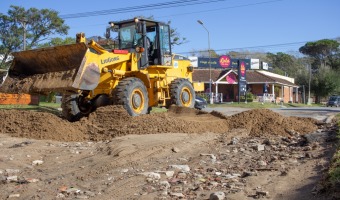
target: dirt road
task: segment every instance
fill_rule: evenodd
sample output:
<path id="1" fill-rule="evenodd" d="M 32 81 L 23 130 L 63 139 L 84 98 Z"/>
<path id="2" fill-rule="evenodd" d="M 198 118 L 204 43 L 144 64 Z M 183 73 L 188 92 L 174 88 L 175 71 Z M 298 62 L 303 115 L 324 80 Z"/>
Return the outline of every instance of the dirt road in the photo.
<path id="1" fill-rule="evenodd" d="M 333 142 L 334 127 L 321 123 L 313 119 L 285 117 L 269 110 L 251 110 L 227 117 L 218 112 L 207 113 L 183 108 L 173 107 L 167 112 L 131 118 L 121 107 L 113 106 L 100 109 L 78 122 L 70 123 L 53 114 L 28 111 L 0 110 L 1 123 L 0 146 L 0 199 L 12 198 L 25 199 L 207 199 L 224 199 L 253 199 L 262 197 L 268 199 L 330 199 L 332 197 L 317 193 L 323 188 L 318 184 L 323 171 L 327 167 Z"/>

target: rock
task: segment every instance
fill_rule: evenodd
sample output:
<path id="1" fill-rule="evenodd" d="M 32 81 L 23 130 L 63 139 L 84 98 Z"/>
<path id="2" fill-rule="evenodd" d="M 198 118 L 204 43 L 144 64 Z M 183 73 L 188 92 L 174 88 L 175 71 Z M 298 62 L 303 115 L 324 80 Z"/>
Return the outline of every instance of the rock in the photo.
<path id="1" fill-rule="evenodd" d="M 176 153 L 180 152 L 180 151 L 177 147 L 173 147 L 172 150 L 175 154 Z"/>
<path id="2" fill-rule="evenodd" d="M 269 192 L 265 191 L 256 191 L 256 195 L 261 196 L 268 196 L 269 194 Z"/>
<path id="3" fill-rule="evenodd" d="M 164 174 L 169 178 L 173 177 L 174 173 L 174 171 L 156 171 L 156 173 Z"/>
<path id="4" fill-rule="evenodd" d="M 65 195 L 61 193 L 58 193 L 56 197 L 57 199 L 61 199 L 65 198 Z"/>
<path id="5" fill-rule="evenodd" d="M 230 144 L 235 145 L 239 142 L 239 139 L 235 137 L 234 136 L 231 140 Z"/>
<path id="6" fill-rule="evenodd" d="M 34 160 L 33 162 L 32 160 L 32 165 L 40 165 L 44 163 L 42 160 Z"/>
<path id="7" fill-rule="evenodd" d="M 173 177 L 174 173 L 174 171 L 166 171 L 165 173 L 167 177 Z"/>
<path id="8" fill-rule="evenodd" d="M 169 168 L 174 168 L 180 170 L 184 172 L 189 172 L 190 171 L 190 167 L 187 165 L 170 165 Z"/>
<path id="9" fill-rule="evenodd" d="M 159 184 L 166 189 L 170 188 L 171 186 L 169 182 L 167 181 L 161 181 Z"/>
<path id="10" fill-rule="evenodd" d="M 15 182 L 19 179 L 18 178 L 17 176 L 9 176 L 5 179 L 10 182 Z"/>
<path id="11" fill-rule="evenodd" d="M 83 193 L 91 197 L 95 197 L 95 193 L 91 191 L 86 191 Z"/>
<path id="12" fill-rule="evenodd" d="M 260 160 L 259 162 L 258 160 L 258 165 L 262 166 L 266 166 L 268 164 L 264 161 Z"/>
<path id="13" fill-rule="evenodd" d="M 232 176 L 231 174 L 227 174 L 224 176 L 226 179 L 230 179 L 237 178 L 236 176 Z"/>
<path id="14" fill-rule="evenodd" d="M 213 187 L 217 187 L 218 186 L 218 182 L 213 181 L 208 184 L 212 185 Z"/>
<path id="15" fill-rule="evenodd" d="M 65 191 L 65 192 L 69 194 L 72 193 L 78 193 L 82 190 L 80 190 L 76 188 L 70 188 Z"/>
<path id="16" fill-rule="evenodd" d="M 265 149 L 265 145 L 257 145 L 255 150 L 260 151 L 264 151 Z"/>
<path id="17" fill-rule="evenodd" d="M 211 193 L 209 199 L 210 200 L 224 200 L 225 198 L 225 193 L 223 192 L 213 192 L 215 193 Z"/>
<path id="18" fill-rule="evenodd" d="M 183 173 L 178 173 L 176 177 L 180 179 L 185 179 L 187 176 L 187 174 L 182 172 Z"/>
<path id="19" fill-rule="evenodd" d="M 170 196 L 174 197 L 183 198 L 184 198 L 184 197 L 183 193 L 170 193 Z"/>
<path id="20" fill-rule="evenodd" d="M 212 154 L 200 154 L 200 156 L 210 156 L 212 158 L 210 159 L 216 160 L 216 156 Z"/>
<path id="21" fill-rule="evenodd" d="M 26 178 L 25 180 L 30 183 L 34 183 L 39 181 L 39 179 L 31 178 Z"/>
<path id="22" fill-rule="evenodd" d="M 122 168 L 121 173 L 126 173 L 130 170 L 128 169 L 123 169 Z"/>
<path id="23" fill-rule="evenodd" d="M 256 172 L 248 171 L 244 171 L 241 177 L 253 176 L 257 176 L 257 172 L 255 171 Z"/>
<path id="24" fill-rule="evenodd" d="M 145 172 L 140 174 L 143 175 L 147 177 L 155 180 L 159 180 L 161 177 L 162 176 L 158 173 L 152 172 Z"/>
<path id="25" fill-rule="evenodd" d="M 10 198 L 19 198 L 20 196 L 20 194 L 11 194 L 7 197 Z"/>

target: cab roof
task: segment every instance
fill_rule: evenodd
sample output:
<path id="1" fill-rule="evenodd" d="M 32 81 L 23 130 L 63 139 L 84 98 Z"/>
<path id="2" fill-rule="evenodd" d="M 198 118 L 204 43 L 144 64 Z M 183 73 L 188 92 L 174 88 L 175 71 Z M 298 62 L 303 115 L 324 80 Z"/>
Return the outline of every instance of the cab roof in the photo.
<path id="1" fill-rule="evenodd" d="M 132 23 L 136 22 L 135 21 L 135 18 L 126 20 L 118 21 L 110 21 L 109 24 L 114 23 L 115 25 L 119 25 L 119 26 L 123 24 Z M 146 23 L 150 23 L 157 24 L 155 23 L 165 24 L 162 22 L 150 19 L 140 18 L 137 19 L 140 21 L 145 21 Z"/>

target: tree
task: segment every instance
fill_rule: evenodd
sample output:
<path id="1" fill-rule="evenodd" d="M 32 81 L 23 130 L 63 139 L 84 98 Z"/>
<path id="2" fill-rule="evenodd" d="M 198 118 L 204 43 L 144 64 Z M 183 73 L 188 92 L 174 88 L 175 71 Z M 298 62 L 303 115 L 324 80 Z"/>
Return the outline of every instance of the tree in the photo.
<path id="1" fill-rule="evenodd" d="M 322 70 L 318 73 L 314 75 L 313 76 L 311 82 L 311 90 L 314 94 L 316 98 L 316 103 L 320 103 L 320 99 L 321 97 L 325 97 L 329 95 L 336 90 L 340 83 L 339 82 L 338 75 L 335 73 L 330 69 Z"/>
<path id="2" fill-rule="evenodd" d="M 25 32 L 26 34 L 27 50 L 38 46 L 39 42 L 40 42 L 48 38 L 48 36 L 56 34 L 65 35 L 67 34 L 69 27 L 64 24 L 64 20 L 59 17 L 57 11 L 46 9 L 41 9 L 31 8 L 25 11 L 25 8 L 18 6 L 14 6 L 12 5 L 8 11 L 7 15 L 0 13 L 0 54 L 4 55 L 4 59 L 0 64 L 0 66 L 3 66 L 5 60 L 7 59 L 11 52 L 23 49 L 23 36 Z"/>
<path id="3" fill-rule="evenodd" d="M 267 57 L 269 61 L 272 65 L 275 73 L 277 73 L 283 75 L 287 75 L 291 77 L 297 77 L 298 74 L 302 71 L 304 67 L 299 63 L 297 58 L 291 55 L 285 53 L 279 52 L 275 54 L 271 53 L 267 53 Z"/>
<path id="4" fill-rule="evenodd" d="M 312 62 L 313 69 L 317 70 L 321 68 L 325 68 L 327 66 L 331 67 L 333 69 L 340 69 L 339 63 L 340 53 L 339 47 L 340 43 L 338 41 L 334 40 L 326 39 L 322 39 L 324 40 L 319 40 L 315 42 L 308 42 L 303 46 L 299 48 L 299 50 L 302 54 L 307 55 L 315 59 L 313 63 Z"/>
<path id="5" fill-rule="evenodd" d="M 314 42 L 308 42 L 303 46 L 299 48 L 300 52 L 312 58 L 311 64 L 312 70 L 311 90 L 316 97 L 316 102 L 320 102 L 320 97 L 326 97 L 334 92 L 339 91 L 340 86 L 340 82 L 338 76 L 340 69 L 340 59 L 339 42 L 335 40 L 324 39 Z"/>
<path id="6" fill-rule="evenodd" d="M 37 47 L 41 48 L 55 46 L 71 44 L 74 44 L 76 41 L 76 39 L 72 37 L 67 37 L 63 39 L 64 38 L 55 37 L 57 38 L 52 38 L 49 42 L 43 43 L 38 45 Z"/>
<path id="7" fill-rule="evenodd" d="M 188 42 L 188 41 L 185 37 L 181 37 L 179 32 L 178 32 L 176 28 L 171 28 L 170 32 L 171 44 L 172 47 L 176 45 L 180 45 Z M 169 22 L 166 24 L 170 25 L 171 23 L 171 21 L 167 21 Z"/>

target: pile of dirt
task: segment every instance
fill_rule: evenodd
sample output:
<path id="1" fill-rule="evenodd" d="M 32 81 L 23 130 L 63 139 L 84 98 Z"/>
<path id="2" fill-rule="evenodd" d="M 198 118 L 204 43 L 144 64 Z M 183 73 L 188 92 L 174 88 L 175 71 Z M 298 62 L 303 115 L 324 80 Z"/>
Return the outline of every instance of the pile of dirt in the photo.
<path id="1" fill-rule="evenodd" d="M 250 136 L 265 136 L 265 137 L 278 135 L 283 136 L 288 136 L 293 133 L 305 134 L 313 132 L 317 130 L 317 120 L 309 118 L 291 117 L 285 117 L 277 113 L 267 109 L 255 109 L 236 114 L 230 117 L 228 120 L 229 125 L 231 129 L 240 128 L 247 129 Z"/>
<path id="2" fill-rule="evenodd" d="M 148 115 L 143 115 L 136 117 L 131 117 L 122 106 L 113 105 L 99 108 L 94 112 L 90 114 L 88 118 L 83 118 L 80 123 L 87 127 L 88 133 L 91 140 L 109 140 L 115 137 L 132 134 L 146 134 L 169 133 L 204 133 L 208 132 L 221 133 L 225 133 L 229 130 L 227 121 L 215 117 L 207 113 L 200 112 L 194 109 L 171 106 L 168 112 L 150 114 Z"/>
<path id="3" fill-rule="evenodd" d="M 42 139 L 64 141 L 79 141 L 86 140 L 89 138 L 84 129 L 79 123 L 71 123 L 62 119 L 54 114 L 41 112 L 21 110 L 6 110 L 2 109 L 4 110 L 0 110 L 1 127 L 1 133 L 9 134 L 15 137 L 21 137 L 37 139 Z"/>
<path id="4" fill-rule="evenodd" d="M 0 110 L 0 117 L 3 121 L 1 129 L 3 133 L 9 134 L 16 137 L 21 137 L 39 139 L 46 139 L 62 141 L 79 141 L 90 140 L 97 141 L 110 140 L 115 137 L 133 134 L 182 133 L 204 133 L 208 132 L 217 133 L 227 133 L 231 130 L 236 129 L 247 129 L 250 136 L 264 136 L 266 137 L 279 135 L 286 136 L 293 132 L 298 132 L 301 134 L 314 132 L 317 129 L 316 120 L 304 118 L 290 117 L 284 117 L 272 111 L 264 109 L 256 109 L 240 113 L 229 117 L 217 112 L 208 113 L 188 108 L 184 108 L 173 106 L 167 112 L 131 117 L 122 106 L 113 105 L 99 108 L 87 117 L 82 119 L 78 122 L 72 123 L 62 119 L 54 114 L 30 111 L 8 110 Z"/>

